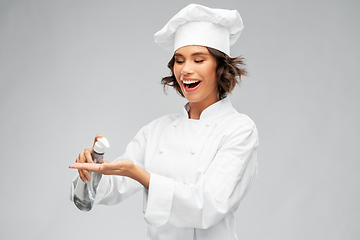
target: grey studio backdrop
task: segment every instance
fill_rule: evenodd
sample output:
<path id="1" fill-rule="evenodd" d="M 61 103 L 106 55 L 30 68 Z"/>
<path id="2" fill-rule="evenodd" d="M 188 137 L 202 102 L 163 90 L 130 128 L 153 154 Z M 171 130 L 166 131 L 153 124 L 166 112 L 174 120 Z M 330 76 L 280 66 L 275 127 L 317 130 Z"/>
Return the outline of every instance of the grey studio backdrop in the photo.
<path id="1" fill-rule="evenodd" d="M 112 147 L 106 152 L 106 159 L 113 160 L 123 153 L 127 144 L 141 127 L 156 118 L 166 114 L 180 112 L 185 101 L 170 88 L 165 96 L 159 79 L 169 73 L 166 65 L 171 56 L 154 43 L 153 34 L 190 1 L 51 0 L 0 0 L 0 111 L 1 115 L 0 134 L 1 179 L 0 200 L 0 239 L 144 239 L 147 230 L 142 211 L 142 192 L 118 205 L 110 206 L 96 205 L 90 213 L 80 212 L 68 198 L 70 183 L 76 172 L 67 168 L 85 147 L 90 147 L 96 133 L 104 133 Z M 237 232 L 240 239 L 300 240 L 305 239 L 360 239 L 360 214 L 358 204 L 360 200 L 359 108 L 360 24 L 360 2 L 355 0 L 255 1 L 245 0 L 200 1 L 196 3 L 219 8 L 238 9 L 244 21 L 245 28 L 238 42 L 232 49 L 233 56 L 244 55 L 250 73 L 236 89 L 230 97 L 235 109 L 252 117 L 260 132 L 259 165 L 259 176 L 237 211 Z"/>

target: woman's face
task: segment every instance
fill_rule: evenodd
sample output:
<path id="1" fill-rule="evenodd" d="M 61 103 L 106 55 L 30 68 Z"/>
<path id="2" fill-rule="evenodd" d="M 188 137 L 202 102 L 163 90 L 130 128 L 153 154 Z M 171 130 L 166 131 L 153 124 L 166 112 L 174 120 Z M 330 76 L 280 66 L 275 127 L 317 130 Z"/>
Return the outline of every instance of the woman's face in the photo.
<path id="1" fill-rule="evenodd" d="M 182 92 L 186 99 L 191 103 L 200 103 L 208 106 L 218 101 L 216 71 L 217 64 L 216 59 L 213 55 L 211 55 L 207 48 L 202 46 L 193 45 L 181 47 L 174 54 L 175 59 L 173 71 L 176 79 L 182 90 Z"/>

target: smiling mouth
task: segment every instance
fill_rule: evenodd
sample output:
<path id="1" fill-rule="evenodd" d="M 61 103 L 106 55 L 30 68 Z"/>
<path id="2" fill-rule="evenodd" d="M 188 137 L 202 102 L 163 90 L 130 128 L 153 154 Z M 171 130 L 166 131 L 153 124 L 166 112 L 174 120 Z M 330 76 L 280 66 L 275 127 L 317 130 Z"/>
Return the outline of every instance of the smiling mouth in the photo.
<path id="1" fill-rule="evenodd" d="M 186 89 L 190 90 L 195 88 L 199 85 L 201 81 L 197 80 L 183 80 L 183 84 Z"/>

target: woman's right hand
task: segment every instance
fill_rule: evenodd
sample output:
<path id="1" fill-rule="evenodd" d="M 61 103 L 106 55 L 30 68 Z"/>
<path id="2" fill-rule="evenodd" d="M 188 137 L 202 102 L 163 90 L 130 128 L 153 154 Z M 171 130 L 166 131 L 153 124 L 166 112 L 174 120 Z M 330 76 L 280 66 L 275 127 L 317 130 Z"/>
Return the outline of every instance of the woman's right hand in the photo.
<path id="1" fill-rule="evenodd" d="M 95 144 L 98 139 L 103 137 L 102 134 L 97 134 L 94 140 L 94 143 L 92 148 L 86 148 L 83 153 L 82 151 L 79 155 L 77 159 L 76 157 L 76 163 L 94 163 L 94 162 L 91 155 L 93 148 Z M 78 169 L 79 176 L 83 182 L 90 181 L 91 179 L 89 172 L 86 170 L 84 170 Z"/>
<path id="2" fill-rule="evenodd" d="M 91 156 L 92 148 L 86 148 L 84 151 L 79 154 L 78 158 L 76 158 L 76 163 L 94 163 L 94 162 Z M 78 169 L 79 176 L 83 182 L 90 181 L 91 179 L 89 172 L 86 170 L 84 170 Z"/>

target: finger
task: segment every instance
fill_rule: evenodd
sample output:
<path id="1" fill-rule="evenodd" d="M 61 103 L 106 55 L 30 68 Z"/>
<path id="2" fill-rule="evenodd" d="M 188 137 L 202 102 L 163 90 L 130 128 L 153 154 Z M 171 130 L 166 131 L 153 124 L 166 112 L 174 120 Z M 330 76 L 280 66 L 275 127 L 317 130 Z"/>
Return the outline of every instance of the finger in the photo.
<path id="1" fill-rule="evenodd" d="M 86 180 L 90 181 L 91 179 L 91 177 L 88 171 L 84 170 L 80 170 L 78 171 L 80 176 L 81 178 L 82 176 L 82 180 L 85 182 Z M 87 158 L 86 157 L 84 152 L 81 152 L 79 155 L 79 163 L 86 163 Z M 90 157 L 91 159 L 91 156 Z"/>
<path id="2" fill-rule="evenodd" d="M 91 152 L 89 148 L 87 148 L 86 150 L 85 148 L 84 154 L 85 158 L 85 162 L 90 163 L 94 163 L 93 158 L 92 160 Z"/>
<path id="3" fill-rule="evenodd" d="M 79 163 L 85 163 L 86 160 L 84 152 L 81 152 L 79 155 L 78 160 L 79 158 Z"/>
<path id="4" fill-rule="evenodd" d="M 104 169 L 100 167 L 103 165 L 102 164 L 88 163 L 75 163 L 71 165 L 68 167 L 74 169 L 78 169 L 85 170 L 95 172 L 100 172 Z"/>
<path id="5" fill-rule="evenodd" d="M 78 172 L 80 179 L 84 182 L 88 181 L 87 180 L 85 176 L 83 175 L 83 171 L 82 170 L 78 170 Z"/>
<path id="6" fill-rule="evenodd" d="M 103 136 L 103 135 L 99 133 L 100 134 L 97 134 L 94 140 L 93 146 L 94 148 L 96 141 L 97 143 L 98 138 L 102 138 Z"/>
<path id="7" fill-rule="evenodd" d="M 93 149 L 94 148 L 85 148 L 84 151 L 85 153 L 87 151 L 91 153 Z"/>
<path id="8" fill-rule="evenodd" d="M 83 174 L 82 170 L 78 170 L 78 172 L 80 179 L 84 182 L 86 182 L 86 178 Z M 76 159 L 76 163 L 79 163 L 80 159 L 79 161 L 79 157 Z"/>
<path id="9" fill-rule="evenodd" d="M 90 163 L 94 163 L 94 162 L 91 155 L 92 149 L 88 148 L 87 147 L 84 151 L 85 158 L 85 162 Z M 92 180 L 91 179 L 90 173 L 86 170 L 81 170 L 88 181 Z"/>

